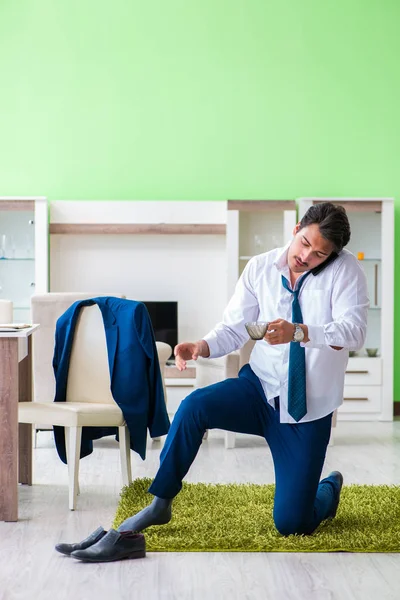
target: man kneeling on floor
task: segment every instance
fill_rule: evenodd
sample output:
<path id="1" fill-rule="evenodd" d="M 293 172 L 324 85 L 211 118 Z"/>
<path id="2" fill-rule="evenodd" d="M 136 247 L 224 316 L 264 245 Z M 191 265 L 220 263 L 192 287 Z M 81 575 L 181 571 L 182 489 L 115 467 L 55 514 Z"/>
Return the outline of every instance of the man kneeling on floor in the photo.
<path id="1" fill-rule="evenodd" d="M 330 203 L 321 203 L 311 207 L 294 229 L 293 238 L 286 246 L 255 256 L 247 263 L 220 323 L 202 340 L 192 343 L 180 343 L 175 348 L 176 366 L 183 371 L 189 359 L 222 357 L 240 348 L 249 340 L 245 324 L 258 321 L 269 323 L 263 338 L 255 344 L 249 363 L 241 369 L 238 378 L 230 379 L 194 391 L 181 404 L 174 418 L 160 457 L 160 466 L 149 491 L 155 497 L 149 506 L 125 520 L 117 530 L 106 531 L 101 527 L 80 543 L 56 545 L 58 551 L 84 561 L 100 562 L 145 555 L 144 537 L 140 532 L 150 526 L 166 524 L 171 520 L 173 499 L 181 489 L 183 480 L 196 456 L 206 430 L 215 428 L 265 437 L 272 454 L 276 481 L 273 517 L 277 530 L 283 535 L 312 533 L 322 521 L 336 516 L 343 480 L 342 474 L 336 471 L 320 481 L 330 435 L 332 414 L 342 404 L 345 372 L 349 350 L 358 350 L 363 346 L 366 333 L 368 302 L 366 278 L 356 258 L 344 248 L 350 240 L 350 228 L 345 209 Z"/>

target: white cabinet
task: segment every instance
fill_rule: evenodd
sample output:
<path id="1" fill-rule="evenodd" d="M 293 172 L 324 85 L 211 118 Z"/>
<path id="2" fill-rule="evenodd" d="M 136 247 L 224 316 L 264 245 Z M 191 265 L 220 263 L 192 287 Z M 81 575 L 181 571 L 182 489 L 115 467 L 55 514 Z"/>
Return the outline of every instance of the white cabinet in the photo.
<path id="1" fill-rule="evenodd" d="M 35 293 L 43 293 L 48 291 L 48 214 L 46 197 L 0 197 L 0 299 L 12 300 L 14 312 L 13 316 L 14 322 L 27 322 L 31 320 L 30 298 Z"/>
<path id="2" fill-rule="evenodd" d="M 227 227 L 228 293 L 228 298 L 232 295 L 237 281 L 249 259 L 253 256 L 284 245 L 291 239 L 296 222 L 296 205 L 294 201 L 254 201 L 228 200 Z"/>
<path id="3" fill-rule="evenodd" d="M 370 301 L 370 308 L 368 312 L 368 326 L 365 347 L 349 359 L 345 377 L 344 401 L 338 412 L 338 420 L 393 420 L 393 353 L 394 339 L 393 335 L 394 287 L 394 206 L 393 199 L 383 198 L 302 198 L 299 202 L 299 219 L 303 216 L 309 207 L 318 202 L 327 201 L 343 205 L 347 212 L 351 229 L 351 238 L 347 248 L 359 259 L 367 277 Z M 377 349 L 377 355 L 373 357 L 368 356 L 367 349 Z"/>

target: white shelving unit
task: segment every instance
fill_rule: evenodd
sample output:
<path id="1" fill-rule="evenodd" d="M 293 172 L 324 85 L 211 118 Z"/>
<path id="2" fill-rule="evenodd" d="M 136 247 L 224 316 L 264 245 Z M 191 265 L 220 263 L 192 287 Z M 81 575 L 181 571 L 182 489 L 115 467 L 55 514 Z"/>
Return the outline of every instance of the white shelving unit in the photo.
<path id="1" fill-rule="evenodd" d="M 296 222 L 296 205 L 294 201 L 255 201 L 229 200 L 227 208 L 227 231 L 228 291 L 228 299 L 232 295 L 237 281 L 247 263 L 253 256 L 284 245 L 291 239 Z"/>
<path id="2" fill-rule="evenodd" d="M 327 201 L 343 205 L 347 212 L 351 228 L 351 240 L 346 248 L 358 257 L 367 277 L 370 301 L 370 307 L 368 317 L 368 326 L 365 347 L 349 360 L 345 378 L 344 401 L 338 412 L 338 420 L 381 420 L 388 421 L 393 419 L 393 353 L 394 339 L 393 334 L 394 322 L 393 318 L 394 308 L 394 203 L 392 198 L 301 198 L 299 202 L 299 219 L 303 216 L 309 207 L 318 202 Z M 366 348 L 378 348 L 377 357 L 369 357 Z"/>
<path id="3" fill-rule="evenodd" d="M 35 293 L 44 293 L 48 291 L 48 218 L 47 201 L 45 197 L 0 197 L 0 298 L 12 300 L 14 311 L 13 318 L 15 322 L 29 322 L 31 318 L 30 298 Z"/>

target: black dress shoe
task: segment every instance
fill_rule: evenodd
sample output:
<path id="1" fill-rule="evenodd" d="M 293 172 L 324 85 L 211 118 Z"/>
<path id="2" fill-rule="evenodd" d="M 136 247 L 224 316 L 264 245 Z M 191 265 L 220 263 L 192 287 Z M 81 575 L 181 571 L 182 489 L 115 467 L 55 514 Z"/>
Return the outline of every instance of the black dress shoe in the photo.
<path id="1" fill-rule="evenodd" d="M 333 509 L 332 514 L 330 518 L 333 519 L 336 515 L 338 509 L 340 498 L 341 491 L 343 484 L 343 475 L 338 471 L 334 471 L 329 474 L 328 478 L 332 479 L 335 481 L 336 485 L 334 488 L 335 503 Z"/>
<path id="2" fill-rule="evenodd" d="M 72 552 L 71 556 L 82 561 L 93 562 L 108 562 L 128 558 L 144 558 L 146 554 L 145 539 L 143 534 L 131 532 L 119 532 L 111 528 L 105 536 L 101 538 L 98 542 L 84 550 L 77 550 Z"/>
<path id="3" fill-rule="evenodd" d="M 69 556 L 73 551 L 86 549 L 99 541 L 101 538 L 105 536 L 107 532 L 102 528 L 104 527 L 100 527 L 79 543 L 71 543 L 73 544 L 63 543 L 57 544 L 55 547 L 56 550 L 61 553 Z"/>

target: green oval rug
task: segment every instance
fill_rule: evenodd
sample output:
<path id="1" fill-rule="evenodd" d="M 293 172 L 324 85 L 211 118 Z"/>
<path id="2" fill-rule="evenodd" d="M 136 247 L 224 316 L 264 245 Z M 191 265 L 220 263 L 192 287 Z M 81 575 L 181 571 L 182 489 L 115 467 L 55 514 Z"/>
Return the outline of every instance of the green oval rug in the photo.
<path id="1" fill-rule="evenodd" d="M 275 529 L 272 517 L 274 485 L 184 483 L 182 490 L 175 499 L 173 505 L 173 518 L 168 525 L 150 527 L 145 531 L 147 550 L 151 552 L 216 552 L 229 551 L 252 552 L 332 552 L 336 551 L 359 552 L 400 552 L 400 486 L 375 485 L 352 485 L 343 487 L 340 505 L 335 519 L 324 521 L 311 536 L 292 535 L 284 538 Z M 153 497 L 147 491 L 151 483 L 151 478 L 136 479 L 130 486 L 122 489 L 113 527 L 117 527 L 128 517 L 136 513 L 150 503 Z"/>

